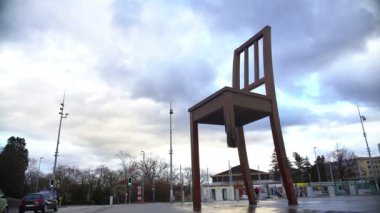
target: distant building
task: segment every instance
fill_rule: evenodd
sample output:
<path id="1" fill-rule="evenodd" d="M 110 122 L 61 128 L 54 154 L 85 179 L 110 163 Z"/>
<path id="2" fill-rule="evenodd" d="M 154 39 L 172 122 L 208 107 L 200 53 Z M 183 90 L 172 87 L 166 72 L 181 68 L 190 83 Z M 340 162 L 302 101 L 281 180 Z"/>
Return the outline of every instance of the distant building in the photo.
<path id="1" fill-rule="evenodd" d="M 334 181 L 338 181 L 342 179 L 342 175 L 344 176 L 344 180 L 360 180 L 373 179 L 375 176 L 380 182 L 380 156 L 370 158 L 368 157 L 357 157 L 347 161 L 342 162 L 342 166 L 345 167 L 344 171 L 339 170 L 338 162 L 331 162 L 331 166 L 329 163 L 325 165 L 326 170 L 326 174 L 328 174 L 328 179 L 332 180 L 331 179 L 331 172 L 333 175 Z M 332 170 L 330 172 L 330 165 Z M 341 174 L 339 173 L 344 172 Z"/>
<path id="2" fill-rule="evenodd" d="M 227 170 L 217 174 L 211 176 L 212 180 L 212 183 L 202 187 L 202 201 L 215 200 L 227 200 L 246 199 L 244 182 L 243 181 L 242 174 L 240 169 L 240 165 L 237 166 L 233 167 L 232 166 L 231 170 Z M 269 184 L 279 184 L 278 187 L 282 188 L 278 182 L 273 181 L 269 179 L 269 173 L 262 171 L 250 169 L 252 181 L 253 186 L 260 188 L 261 192 L 261 196 L 268 196 Z"/>
<path id="3" fill-rule="evenodd" d="M 213 185 L 229 185 L 230 179 L 230 171 L 228 170 L 227 170 L 222 172 L 215 175 L 211 176 Z M 257 184 L 261 183 L 266 182 L 269 180 L 269 173 L 252 169 L 250 169 L 251 173 L 251 177 L 253 182 L 253 184 Z M 244 186 L 244 184 L 240 168 L 240 165 L 237 166 L 233 167 L 232 166 L 231 170 L 232 185 L 239 185 Z"/>
<path id="4" fill-rule="evenodd" d="M 380 178 L 380 156 L 376 156 L 378 157 L 371 157 L 373 158 L 365 157 L 358 157 L 354 159 L 354 161 L 353 165 L 351 169 L 355 175 L 355 178 L 362 178 L 364 179 L 374 177 Z"/>

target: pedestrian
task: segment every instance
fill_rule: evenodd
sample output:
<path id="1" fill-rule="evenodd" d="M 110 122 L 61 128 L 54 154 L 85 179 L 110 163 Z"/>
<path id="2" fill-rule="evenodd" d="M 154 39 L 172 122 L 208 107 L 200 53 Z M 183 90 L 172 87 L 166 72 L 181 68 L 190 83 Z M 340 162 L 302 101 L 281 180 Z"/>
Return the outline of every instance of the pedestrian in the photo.
<path id="1" fill-rule="evenodd" d="M 258 200 L 259 202 L 259 188 L 257 187 L 256 186 L 254 190 L 255 192 L 257 202 Z"/>

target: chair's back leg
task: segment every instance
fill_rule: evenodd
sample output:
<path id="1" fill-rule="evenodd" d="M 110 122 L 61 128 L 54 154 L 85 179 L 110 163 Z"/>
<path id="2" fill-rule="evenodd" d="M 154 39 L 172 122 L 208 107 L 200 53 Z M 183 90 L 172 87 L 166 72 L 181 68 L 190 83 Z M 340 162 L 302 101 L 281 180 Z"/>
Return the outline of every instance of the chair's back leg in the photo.
<path id="1" fill-rule="evenodd" d="M 278 111 L 276 106 L 272 106 L 272 115 L 270 115 L 270 120 L 275 149 L 276 154 L 279 168 L 285 190 L 289 205 L 297 205 L 298 203 L 293 184 L 293 181 L 290 169 L 287 158 L 284 144 L 282 134 L 279 117 Z"/>
<path id="2" fill-rule="evenodd" d="M 250 171 L 247 154 L 245 140 L 244 135 L 244 131 L 243 127 L 236 127 L 237 134 L 238 138 L 237 145 L 240 163 L 241 172 L 243 177 L 245 187 L 249 201 L 250 206 L 251 205 L 257 205 L 257 203 L 254 192 L 252 184 L 251 172 Z"/>
<path id="3" fill-rule="evenodd" d="M 193 186 L 192 191 L 193 207 L 193 211 L 196 212 L 200 212 L 201 210 L 201 197 L 200 180 L 200 176 L 199 155 L 199 147 L 198 130 L 198 126 L 197 122 L 193 120 L 192 114 L 190 114 L 190 121 L 191 143 L 191 150 L 192 170 L 192 174 Z"/>

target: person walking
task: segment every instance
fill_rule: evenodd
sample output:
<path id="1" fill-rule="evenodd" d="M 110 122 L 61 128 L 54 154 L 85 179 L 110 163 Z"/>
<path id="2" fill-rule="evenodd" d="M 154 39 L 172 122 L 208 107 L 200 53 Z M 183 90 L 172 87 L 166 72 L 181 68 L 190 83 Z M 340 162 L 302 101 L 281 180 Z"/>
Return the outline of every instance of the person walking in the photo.
<path id="1" fill-rule="evenodd" d="M 259 191 L 260 191 L 258 187 L 255 187 L 254 192 L 255 190 L 256 199 L 258 203 L 259 201 Z"/>

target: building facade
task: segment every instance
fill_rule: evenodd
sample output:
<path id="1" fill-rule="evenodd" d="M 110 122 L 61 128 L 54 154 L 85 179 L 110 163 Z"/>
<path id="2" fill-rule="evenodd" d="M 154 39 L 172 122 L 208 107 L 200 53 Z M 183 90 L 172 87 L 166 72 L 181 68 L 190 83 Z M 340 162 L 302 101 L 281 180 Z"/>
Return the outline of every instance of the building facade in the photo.
<path id="1" fill-rule="evenodd" d="M 245 188 L 240 168 L 240 164 L 230 169 L 217 174 L 211 176 L 212 180 L 211 184 L 202 187 L 202 200 L 205 201 L 214 200 L 212 201 L 228 200 L 232 200 L 247 199 L 245 191 Z M 268 188 L 269 184 L 276 183 L 269 179 L 269 173 L 262 171 L 250 169 L 252 181 L 254 188 L 259 188 L 263 196 L 267 196 Z"/>

